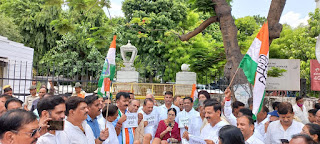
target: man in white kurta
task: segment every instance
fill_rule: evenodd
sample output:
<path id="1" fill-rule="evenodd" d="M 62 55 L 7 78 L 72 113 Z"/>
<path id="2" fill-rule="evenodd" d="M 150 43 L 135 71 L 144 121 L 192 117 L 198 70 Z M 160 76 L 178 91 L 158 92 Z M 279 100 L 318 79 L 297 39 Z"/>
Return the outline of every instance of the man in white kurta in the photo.
<path id="1" fill-rule="evenodd" d="M 306 108 L 303 104 L 304 104 L 304 99 L 301 97 L 296 97 L 296 104 L 293 105 L 293 109 L 295 116 L 296 116 L 301 120 L 303 124 L 309 123 L 308 116 L 308 112 Z"/>
<path id="2" fill-rule="evenodd" d="M 110 105 L 108 109 L 108 113 L 107 122 L 105 121 L 103 124 L 99 123 L 100 127 L 100 130 L 105 130 L 103 129 L 108 128 L 109 133 L 109 137 L 102 143 L 105 144 L 119 144 L 118 136 L 117 135 L 114 125 L 111 123 L 116 120 L 118 116 L 118 108 L 114 105 Z M 103 118 L 106 119 L 105 116 L 106 118 L 107 107 L 104 107 L 102 111 Z"/>
<path id="3" fill-rule="evenodd" d="M 37 106 L 38 106 L 39 110 L 40 122 L 44 122 L 49 118 L 50 118 L 55 121 L 63 121 L 65 117 L 65 113 L 66 109 L 65 102 L 62 97 L 57 97 L 47 97 L 40 100 Z M 38 138 L 37 144 L 60 144 L 60 143 L 59 139 L 57 139 L 59 136 L 61 131 L 53 130 L 51 130 L 46 133 Z"/>
<path id="4" fill-rule="evenodd" d="M 245 140 L 245 144 L 264 144 L 261 140 L 254 135 L 254 131 L 255 127 L 254 126 L 254 122 L 252 118 L 253 117 L 246 116 L 248 115 L 244 115 L 242 116 L 237 118 L 237 127 L 239 128 L 243 135 Z"/>
<path id="5" fill-rule="evenodd" d="M 220 129 L 224 126 L 228 124 L 227 123 L 221 120 L 220 116 L 221 114 L 221 104 L 218 102 L 214 100 L 208 100 L 204 102 L 205 112 L 205 116 L 208 122 L 208 123 L 201 131 L 200 138 L 204 140 L 208 143 L 213 143 L 218 144 L 219 142 L 219 138 L 218 134 Z M 187 133 L 186 132 L 183 134 L 183 138 L 185 138 L 189 141 L 189 137 Z"/>
<path id="6" fill-rule="evenodd" d="M 109 134 L 108 130 L 107 129 L 103 130 L 100 132 L 100 136 L 96 139 L 95 138 L 93 132 L 91 128 L 86 122 L 88 110 L 87 105 L 83 98 L 77 97 L 70 97 L 66 103 L 66 110 L 67 120 L 65 120 L 65 124 L 64 129 L 59 135 L 58 139 L 59 139 L 60 143 L 65 144 L 100 144 L 108 138 Z"/>
<path id="7" fill-rule="evenodd" d="M 84 120 L 82 124 L 83 130 L 82 130 L 77 126 L 73 125 L 73 124 L 66 120 L 65 122 L 65 126 L 64 131 L 61 132 L 58 138 L 60 142 L 60 143 L 67 144 L 94 144 L 95 142 L 95 138 L 90 126 Z"/>
<path id="8" fill-rule="evenodd" d="M 262 141 L 264 141 L 265 137 L 265 124 L 270 121 L 269 120 L 270 115 L 268 115 L 269 109 L 265 106 L 263 106 L 261 110 L 257 115 L 257 120 L 254 124 L 254 128 L 255 128 L 254 132 L 256 137 L 260 139 Z M 260 136 L 257 136 L 258 135 Z"/>
<path id="9" fill-rule="evenodd" d="M 231 100 L 225 100 L 224 111 L 224 115 L 229 123 L 232 125 L 236 126 L 237 125 L 237 121 L 236 116 L 233 115 L 232 111 L 231 102 L 232 104 Z"/>
<path id="10" fill-rule="evenodd" d="M 180 110 L 180 108 L 174 105 L 173 102 L 173 93 L 171 91 L 167 91 L 165 94 L 164 98 L 165 104 L 162 105 L 158 107 L 158 112 L 160 116 L 159 122 L 161 120 L 167 119 L 167 117 L 168 109 L 173 108 L 175 108 L 177 112 L 177 116 L 179 114 Z"/>
<path id="11" fill-rule="evenodd" d="M 292 136 L 301 132 L 304 125 L 301 123 L 294 120 L 293 119 L 294 115 L 292 106 L 290 103 L 286 102 L 283 102 L 279 104 L 278 112 L 279 116 L 279 120 L 270 123 L 267 129 L 265 143 L 268 144 L 277 144 L 281 143 L 281 139 L 285 139 L 289 141 L 291 140 Z"/>
<path id="12" fill-rule="evenodd" d="M 156 112 L 158 111 L 154 111 L 153 108 L 153 102 L 150 98 L 146 98 L 143 105 L 143 109 L 140 111 L 137 112 L 143 114 L 143 122 L 144 120 L 146 124 L 147 123 L 144 130 L 145 134 L 151 134 L 152 138 L 153 139 L 155 135 L 158 125 L 159 121 L 158 114 Z"/>
<path id="13" fill-rule="evenodd" d="M 175 120 L 177 122 L 180 129 L 180 134 L 182 139 L 182 143 L 188 143 L 186 139 L 182 138 L 183 134 L 186 130 L 186 127 L 189 131 L 189 134 L 193 135 L 200 134 L 200 128 L 202 123 L 199 112 L 195 111 L 193 107 L 193 102 L 192 98 L 188 97 L 187 97 L 183 99 L 184 105 L 184 110 L 179 113 L 178 114 Z M 197 119 L 198 117 L 198 121 Z M 190 127 L 191 129 L 189 129 Z"/>
<path id="14" fill-rule="evenodd" d="M 109 120 L 106 124 L 107 127 L 109 131 L 109 138 L 108 136 L 107 140 L 104 141 L 103 144 L 117 144 L 119 143 L 118 138 L 116 133 L 115 128 L 112 123 L 113 122 L 109 122 Z"/>

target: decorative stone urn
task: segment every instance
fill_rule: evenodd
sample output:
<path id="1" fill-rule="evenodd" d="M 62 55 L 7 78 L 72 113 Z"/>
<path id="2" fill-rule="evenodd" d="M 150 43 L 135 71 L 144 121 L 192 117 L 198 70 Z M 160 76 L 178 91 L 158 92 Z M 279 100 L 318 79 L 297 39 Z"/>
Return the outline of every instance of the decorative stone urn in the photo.
<path id="1" fill-rule="evenodd" d="M 121 56 L 123 60 L 123 64 L 126 66 L 120 69 L 122 70 L 118 71 L 117 72 L 117 82 L 127 82 L 125 83 L 132 82 L 138 82 L 139 78 L 139 74 L 136 70 L 135 72 L 134 63 L 134 61 L 138 51 L 136 47 L 132 45 L 131 46 L 130 40 L 129 40 L 127 45 L 122 46 L 120 47 L 121 55 Z M 127 57 L 127 53 L 131 53 L 131 56 L 129 57 Z"/>
<path id="2" fill-rule="evenodd" d="M 125 67 L 120 70 L 125 71 L 135 71 L 134 65 L 133 65 L 135 58 L 137 55 L 138 50 L 137 49 L 135 46 L 131 45 L 130 40 L 129 40 L 127 45 L 125 45 L 120 47 L 121 54 Z M 127 53 L 130 53 L 131 51 L 131 57 L 127 58 Z"/>

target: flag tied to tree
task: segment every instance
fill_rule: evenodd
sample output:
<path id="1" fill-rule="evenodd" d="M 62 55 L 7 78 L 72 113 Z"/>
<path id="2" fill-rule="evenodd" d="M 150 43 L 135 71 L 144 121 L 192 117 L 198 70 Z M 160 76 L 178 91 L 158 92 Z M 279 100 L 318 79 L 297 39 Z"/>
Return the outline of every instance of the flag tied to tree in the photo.
<path id="1" fill-rule="evenodd" d="M 252 111 L 254 115 L 253 118 L 256 119 L 257 114 L 260 112 L 263 105 L 263 102 L 265 94 L 266 80 L 267 76 L 267 72 L 269 57 L 269 38 L 268 23 L 265 23 L 260 30 L 257 36 L 254 40 L 249 49 L 240 63 L 239 67 L 243 69 L 245 75 L 246 75 L 247 79 L 253 86 L 253 107 Z"/>
<path id="2" fill-rule="evenodd" d="M 98 85 L 98 96 L 101 97 L 107 97 L 111 100 L 112 98 L 112 94 L 111 96 L 110 89 L 111 81 L 113 80 L 115 73 L 116 66 L 115 65 L 116 44 L 116 35 L 115 35 L 108 51 L 103 67 L 99 80 Z"/>

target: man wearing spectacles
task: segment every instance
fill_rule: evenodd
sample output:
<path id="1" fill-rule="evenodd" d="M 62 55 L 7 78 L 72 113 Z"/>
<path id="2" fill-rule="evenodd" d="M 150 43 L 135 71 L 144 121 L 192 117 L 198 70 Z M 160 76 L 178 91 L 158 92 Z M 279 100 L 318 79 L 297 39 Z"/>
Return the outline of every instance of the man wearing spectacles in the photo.
<path id="1" fill-rule="evenodd" d="M 7 112 L 0 117 L 0 143 L 5 144 L 35 144 L 40 136 L 39 131 L 40 130 L 37 119 L 36 115 L 35 115 L 31 112 L 29 112 L 25 110 L 19 109 L 14 109 L 16 110 L 11 110 Z"/>
<path id="2" fill-rule="evenodd" d="M 40 100 L 37 106 L 37 108 L 40 118 L 40 123 L 42 123 L 46 126 L 47 125 L 49 120 L 58 121 L 63 121 L 65 117 L 65 113 L 66 109 L 65 102 L 63 98 L 59 96 L 53 96 L 51 97 L 47 97 Z M 47 131 L 45 128 L 47 127 L 42 127 L 44 128 L 46 133 L 40 137 L 37 143 L 38 144 L 57 144 L 57 136 L 55 136 L 59 134 L 59 131 L 53 130 Z"/>

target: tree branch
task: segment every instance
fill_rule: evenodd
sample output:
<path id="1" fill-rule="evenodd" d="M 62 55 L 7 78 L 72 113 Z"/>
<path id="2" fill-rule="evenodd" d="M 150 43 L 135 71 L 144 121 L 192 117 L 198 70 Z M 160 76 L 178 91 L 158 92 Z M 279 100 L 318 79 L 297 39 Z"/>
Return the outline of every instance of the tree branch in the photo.
<path id="1" fill-rule="evenodd" d="M 272 0 L 269 11 L 267 21 L 268 19 L 269 35 L 269 42 L 270 46 L 273 40 L 274 39 L 279 38 L 282 30 L 282 26 L 279 22 L 281 15 L 283 11 L 284 7 L 286 3 L 286 0 Z"/>
<path id="2" fill-rule="evenodd" d="M 191 38 L 195 36 L 199 33 L 203 31 L 205 29 L 210 25 L 215 22 L 218 22 L 219 21 L 218 16 L 213 16 L 203 22 L 202 24 L 193 31 L 183 35 L 179 36 L 180 40 L 183 41 L 187 41 Z"/>

